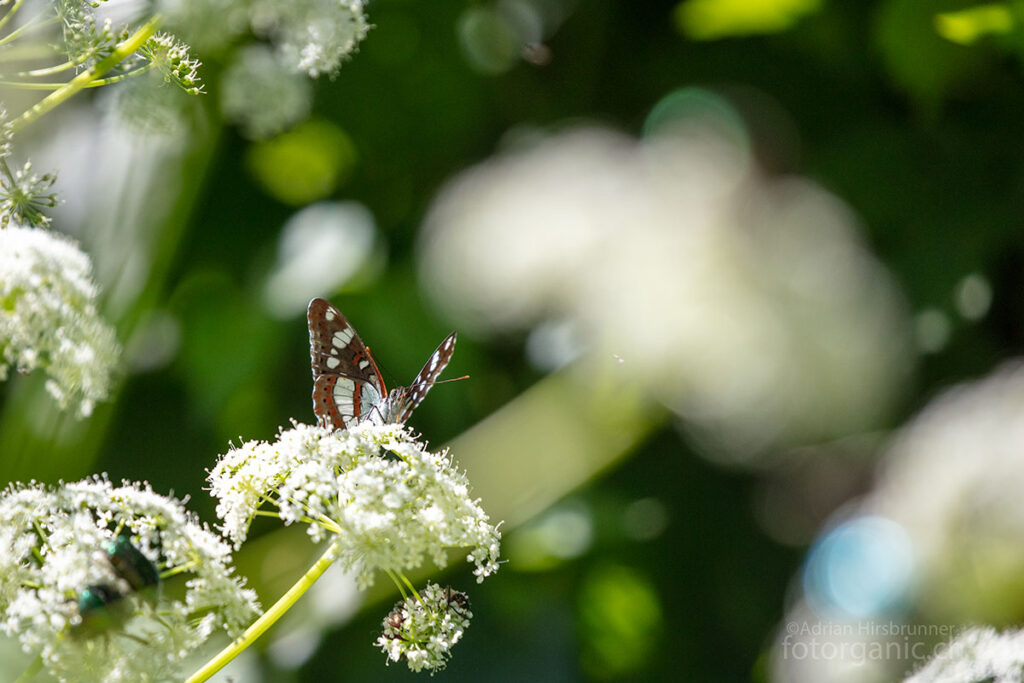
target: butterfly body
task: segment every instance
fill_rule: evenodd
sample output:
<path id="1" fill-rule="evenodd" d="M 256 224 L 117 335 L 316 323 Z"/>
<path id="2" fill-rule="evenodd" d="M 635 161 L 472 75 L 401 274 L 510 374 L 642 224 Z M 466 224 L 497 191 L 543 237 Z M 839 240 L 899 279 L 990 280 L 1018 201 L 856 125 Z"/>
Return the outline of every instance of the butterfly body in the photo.
<path id="1" fill-rule="evenodd" d="M 439 345 L 412 383 L 406 387 L 398 387 L 388 392 L 380 372 L 371 354 L 352 326 L 336 307 L 320 297 L 310 302 L 307 312 L 310 340 L 311 365 L 314 384 L 312 397 L 314 410 L 320 426 L 337 429 L 345 429 L 361 421 L 370 421 L 378 424 L 404 423 L 423 399 L 451 359 L 457 335 L 452 333 Z"/>

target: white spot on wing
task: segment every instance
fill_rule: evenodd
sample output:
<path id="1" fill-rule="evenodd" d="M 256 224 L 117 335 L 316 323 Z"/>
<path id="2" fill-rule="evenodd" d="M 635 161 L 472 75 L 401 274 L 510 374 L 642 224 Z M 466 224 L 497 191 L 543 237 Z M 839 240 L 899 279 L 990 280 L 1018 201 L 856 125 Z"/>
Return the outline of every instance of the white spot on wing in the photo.
<path id="1" fill-rule="evenodd" d="M 381 403 L 382 398 L 373 386 L 369 384 L 363 384 L 363 390 L 364 394 L 363 399 L 367 406 L 375 406 Z"/>
<path id="2" fill-rule="evenodd" d="M 339 378 L 334 387 L 333 396 L 336 405 L 341 412 L 347 415 L 352 415 L 353 395 L 355 388 L 355 381 L 345 378 Z"/>
<path id="3" fill-rule="evenodd" d="M 337 331 L 333 336 L 332 341 L 335 346 L 340 347 L 347 347 L 353 336 L 353 332 L 351 328 L 347 327 Z"/>
<path id="4" fill-rule="evenodd" d="M 335 357 L 328 357 L 326 360 L 326 364 L 329 369 L 334 369 L 340 364 L 340 360 Z M 334 351 L 331 352 L 334 353 Z"/>

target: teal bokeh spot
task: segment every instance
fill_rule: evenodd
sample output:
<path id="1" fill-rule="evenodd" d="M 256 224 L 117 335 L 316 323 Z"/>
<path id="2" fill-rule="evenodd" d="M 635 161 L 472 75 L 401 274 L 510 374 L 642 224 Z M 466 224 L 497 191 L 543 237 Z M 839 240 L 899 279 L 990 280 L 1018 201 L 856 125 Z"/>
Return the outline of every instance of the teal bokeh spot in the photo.
<path id="1" fill-rule="evenodd" d="M 749 135 L 743 118 L 734 106 L 725 98 L 709 90 L 698 87 L 685 87 L 673 91 L 660 99 L 654 106 L 646 118 L 642 130 L 643 136 L 647 137 L 668 130 L 677 125 L 696 124 L 709 127 L 736 143 L 742 150 L 750 147 Z"/>
<path id="2" fill-rule="evenodd" d="M 901 525 L 882 517 L 868 516 L 848 521 L 827 533 L 811 550 L 804 571 L 805 595 L 812 605 L 820 611 L 852 618 L 867 618 L 895 614 L 907 602 L 912 588 L 914 564 L 911 540 Z"/>

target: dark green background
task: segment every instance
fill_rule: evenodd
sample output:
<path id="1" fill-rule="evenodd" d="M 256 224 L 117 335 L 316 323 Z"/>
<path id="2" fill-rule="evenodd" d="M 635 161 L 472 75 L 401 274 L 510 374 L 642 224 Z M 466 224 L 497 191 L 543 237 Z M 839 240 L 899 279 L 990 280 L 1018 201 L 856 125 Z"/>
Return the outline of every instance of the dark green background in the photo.
<path id="1" fill-rule="evenodd" d="M 935 36 L 932 15 L 965 3 L 891 1 L 874 3 L 831 2 L 783 33 L 706 42 L 688 41 L 672 25 L 673 2 L 583 0 L 547 43 L 554 57 L 546 67 L 524 63 L 497 77 L 473 72 L 459 49 L 457 17 L 474 3 L 378 0 L 367 7 L 375 29 L 337 78 L 316 83 L 315 114 L 346 131 L 358 154 L 350 179 L 331 196 L 360 201 L 372 210 L 390 253 L 387 271 L 373 286 L 344 295 L 344 311 L 399 382 L 408 379 L 452 324 L 436 316 L 416 285 L 414 252 L 417 229 L 432 198 L 447 178 L 497 151 L 502 135 L 515 126 L 559 127 L 574 121 L 602 122 L 637 135 L 652 106 L 678 87 L 702 87 L 727 97 L 746 119 L 762 166 L 771 174 L 797 173 L 815 180 L 849 203 L 863 222 L 867 242 L 900 284 L 913 312 L 930 306 L 951 314 L 952 340 L 942 352 L 922 358 L 891 429 L 950 383 L 986 373 L 1024 343 L 1020 213 L 1024 192 L 1024 90 L 1018 61 L 998 45 L 955 46 Z M 611 472 L 570 497 L 587 505 L 597 520 L 614 518 L 632 500 L 654 496 L 668 508 L 668 526 L 658 538 L 641 543 L 600 522 L 589 553 L 541 572 L 518 572 L 514 563 L 479 587 L 466 572 L 448 575 L 453 584 L 470 590 L 475 618 L 443 680 L 568 681 L 601 679 L 582 664 L 595 633 L 582 626 L 582 587 L 598 567 L 625 566 L 651 583 L 664 619 L 651 634 L 652 654 L 624 678 L 639 680 L 729 681 L 763 677 L 767 650 L 805 548 L 779 545 L 760 529 L 752 508 L 766 475 L 723 469 L 700 459 L 669 424 Z M 8 462 L 8 478 L 72 479 L 100 470 L 116 479 L 147 479 L 157 490 L 192 496 L 191 507 L 212 522 L 213 506 L 199 476 L 232 437 L 269 439 L 290 418 L 311 421 L 308 343 L 303 318 L 275 322 L 264 315 L 253 292 L 273 253 L 280 226 L 295 210 L 264 194 L 243 163 L 251 143 L 224 127 L 191 170 L 200 182 L 180 236 L 166 251 L 168 275 L 148 301 L 175 314 L 183 323 L 182 351 L 168 368 L 128 377 L 114 402 L 97 410 L 103 422 L 95 453 L 54 469 L 25 452 Z M 474 379 L 435 390 L 411 422 L 436 444 L 458 436 L 540 378 L 523 360 L 523 335 L 482 340 L 463 334 L 452 368 Z M 404 666 L 383 667 L 383 656 L 370 646 L 387 606 L 376 604 L 343 629 L 327 634 L 315 656 L 294 674 L 267 669 L 267 680 L 350 681 L 407 679 Z M 992 309 L 980 323 L 965 323 L 953 313 L 952 291 L 958 281 L 972 271 L 986 275 L 995 290 Z M 851 496 L 869 477 L 851 475 Z"/>

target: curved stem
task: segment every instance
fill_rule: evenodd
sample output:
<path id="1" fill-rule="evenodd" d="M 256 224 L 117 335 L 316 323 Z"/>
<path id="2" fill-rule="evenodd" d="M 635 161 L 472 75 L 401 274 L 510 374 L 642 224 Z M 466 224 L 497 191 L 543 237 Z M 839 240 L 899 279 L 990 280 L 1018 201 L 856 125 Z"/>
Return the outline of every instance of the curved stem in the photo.
<path id="1" fill-rule="evenodd" d="M 52 93 L 25 112 L 11 123 L 12 132 L 16 133 L 77 93 L 136 51 L 157 31 L 163 18 L 157 14 L 127 39 L 118 45 L 112 53 L 100 61 L 91 69 L 80 74 L 59 89 Z"/>
<path id="2" fill-rule="evenodd" d="M 33 680 L 43 668 L 43 661 L 41 653 L 32 662 L 22 673 L 16 680 L 15 683 L 26 683 Z"/>
<path id="3" fill-rule="evenodd" d="M 2 29 L 15 15 L 18 10 L 22 4 L 24 0 L 16 0 L 16 1 L 2 18 L 0 18 L 0 29 Z"/>
<path id="4" fill-rule="evenodd" d="M 249 646 L 293 606 L 297 601 L 315 582 L 334 561 L 334 554 L 336 550 L 336 544 L 332 543 L 303 576 L 272 606 L 237 639 L 224 649 L 188 679 L 185 683 L 201 683 L 207 680 Z"/>
<path id="5" fill-rule="evenodd" d="M 42 82 L 20 81 L 0 79 L 0 86 L 6 86 L 29 90 L 57 90 L 67 85 L 67 82 Z M 129 72 L 106 78 L 92 80 L 83 86 L 85 88 L 101 87 L 115 83 L 148 71 L 155 67 L 153 64 L 148 64 Z"/>
<path id="6" fill-rule="evenodd" d="M 58 22 L 57 16 L 43 19 L 37 17 L 30 20 L 2 38 L 0 38 L 0 46 L 7 45 L 20 37 L 34 30 L 48 26 Z"/>
<path id="7" fill-rule="evenodd" d="M 56 73 L 60 73 L 76 67 L 81 62 L 74 62 L 67 60 L 68 61 L 48 67 L 14 73 L 13 76 L 17 78 L 34 78 L 52 75 Z"/>

